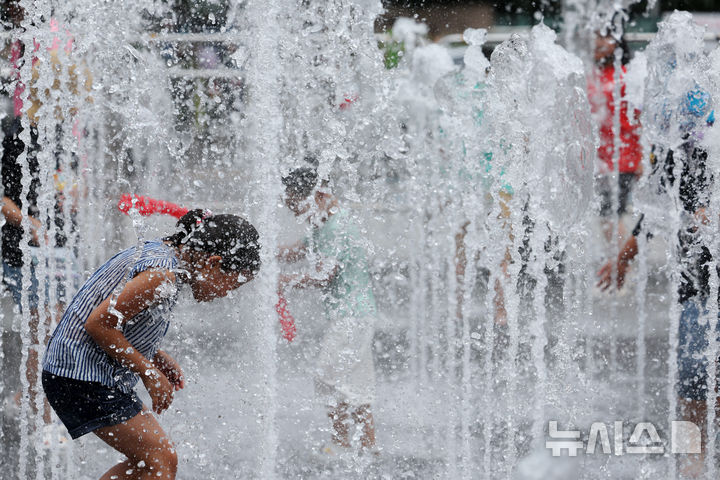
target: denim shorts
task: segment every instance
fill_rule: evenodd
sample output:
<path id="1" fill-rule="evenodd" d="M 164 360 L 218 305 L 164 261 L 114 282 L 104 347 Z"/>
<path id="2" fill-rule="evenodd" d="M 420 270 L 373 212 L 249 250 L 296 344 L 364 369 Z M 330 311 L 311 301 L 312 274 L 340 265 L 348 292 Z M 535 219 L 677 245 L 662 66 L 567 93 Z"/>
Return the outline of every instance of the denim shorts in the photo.
<path id="1" fill-rule="evenodd" d="M 142 411 L 144 405 L 134 392 L 126 393 L 114 387 L 109 387 L 97 382 L 89 382 L 58 376 L 43 370 L 42 377 L 43 388 L 50 405 L 67 429 L 70 436 L 74 439 L 100 428 L 119 424 L 134 417 Z"/>
<path id="2" fill-rule="evenodd" d="M 708 332 L 710 327 L 704 301 L 688 300 L 683 303 L 679 327 L 678 350 L 678 393 L 681 398 L 692 400 L 705 400 L 707 393 L 707 370 L 708 360 L 705 352 L 708 347 Z M 720 342 L 720 320 L 717 326 L 715 335 L 718 342 Z M 720 367 L 717 371 L 720 375 Z"/>

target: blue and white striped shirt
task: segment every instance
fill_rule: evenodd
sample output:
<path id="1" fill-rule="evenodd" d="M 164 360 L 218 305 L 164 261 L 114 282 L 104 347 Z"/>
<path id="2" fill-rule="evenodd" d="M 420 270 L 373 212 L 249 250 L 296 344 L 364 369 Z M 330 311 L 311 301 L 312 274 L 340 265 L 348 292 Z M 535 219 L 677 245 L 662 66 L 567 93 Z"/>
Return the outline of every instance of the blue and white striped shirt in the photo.
<path id="1" fill-rule="evenodd" d="M 55 375 L 79 380 L 96 382 L 116 387 L 125 392 L 130 392 L 139 379 L 137 375 L 108 356 L 86 332 L 84 326 L 91 312 L 115 291 L 118 286 L 142 272 L 151 269 L 175 270 L 178 264 L 175 250 L 161 241 L 146 241 L 140 253 L 138 247 L 132 247 L 117 254 L 100 267 L 83 285 L 70 303 L 49 342 L 43 361 L 43 369 Z M 153 358 L 169 326 L 169 313 L 176 302 L 176 288 L 171 290 L 158 304 L 142 311 L 134 317 L 122 322 L 122 333 L 136 350 L 149 359 Z"/>

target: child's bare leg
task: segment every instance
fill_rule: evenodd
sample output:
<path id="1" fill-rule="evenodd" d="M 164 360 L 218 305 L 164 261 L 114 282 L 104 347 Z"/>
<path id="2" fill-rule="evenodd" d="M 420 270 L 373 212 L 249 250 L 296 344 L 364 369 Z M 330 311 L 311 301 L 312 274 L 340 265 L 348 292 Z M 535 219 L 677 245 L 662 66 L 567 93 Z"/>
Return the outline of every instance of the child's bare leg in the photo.
<path id="1" fill-rule="evenodd" d="M 37 347 L 33 346 L 28 352 L 28 358 L 26 376 L 29 385 L 28 394 L 30 410 L 33 415 L 37 414 L 36 400 L 38 393 L 39 382 L 38 365 L 38 354 Z M 50 407 L 46 399 L 43 396 L 43 420 L 46 425 L 51 423 Z M 19 406 L 21 402 L 21 390 L 16 395 L 15 401 Z"/>
<path id="2" fill-rule="evenodd" d="M 154 416 L 145 409 L 141 413 L 129 420 L 120 424 L 98 429 L 94 433 L 109 445 L 126 456 L 128 460 L 116 465 L 104 474 L 100 480 L 148 480 L 152 479 L 167 480 L 174 480 L 177 469 L 177 456 L 170 439 L 160 426 Z"/>
<path id="3" fill-rule="evenodd" d="M 40 332 L 40 315 L 38 309 L 31 309 L 30 322 L 30 338 L 31 344 L 28 353 L 28 357 L 26 367 L 26 377 L 29 387 L 28 394 L 31 411 L 33 415 L 37 414 L 36 402 L 37 390 L 40 386 L 39 367 L 39 352 L 47 343 L 49 339 L 49 331 L 51 324 L 50 310 L 46 307 L 45 312 L 44 332 Z M 51 423 L 50 407 L 46 399 L 43 396 L 43 420 L 46 425 Z M 18 405 L 20 404 L 21 392 L 16 395 L 16 401 Z M 41 333 L 43 334 L 41 339 Z"/>
<path id="4" fill-rule="evenodd" d="M 28 348 L 27 360 L 25 372 L 25 377 L 28 383 L 27 397 L 29 400 L 29 405 L 32 416 L 37 414 L 36 402 L 37 390 L 39 382 L 38 369 L 39 357 L 38 352 L 40 348 L 39 333 L 38 329 L 39 323 L 39 313 L 37 309 L 31 309 L 30 314 L 30 344 Z M 22 400 L 22 389 L 15 394 L 15 402 L 19 407 Z M 45 424 L 50 423 L 49 410 L 48 414 L 45 418 Z"/>
<path id="5" fill-rule="evenodd" d="M 373 449 L 376 443 L 375 436 L 375 432 L 374 419 L 371 410 L 371 406 L 368 404 L 364 404 L 357 408 L 352 414 L 353 420 L 356 425 L 360 425 L 362 428 L 362 435 L 360 439 L 362 448 L 369 449 Z"/>
<path id="6" fill-rule="evenodd" d="M 690 400 L 679 398 L 680 416 L 683 420 L 691 422 L 700 428 L 702 445 L 707 443 L 707 431 L 706 424 L 707 404 L 705 400 Z M 680 456 L 678 468 L 684 478 L 701 478 L 705 473 L 705 456 L 702 451 L 700 454 L 689 454 Z"/>
<path id="7" fill-rule="evenodd" d="M 680 398 L 679 401 L 680 411 L 680 415 L 683 420 L 691 422 L 698 426 L 700 428 L 703 440 L 706 441 L 707 431 L 706 427 L 707 411 L 707 402 L 704 400 L 691 400 Z"/>
<path id="8" fill-rule="evenodd" d="M 336 407 L 330 407 L 328 411 L 328 415 L 332 421 L 332 441 L 336 444 L 343 447 L 348 448 L 350 447 L 349 434 L 349 425 L 348 425 L 350 416 L 348 413 L 348 404 L 344 402 L 340 402 Z"/>

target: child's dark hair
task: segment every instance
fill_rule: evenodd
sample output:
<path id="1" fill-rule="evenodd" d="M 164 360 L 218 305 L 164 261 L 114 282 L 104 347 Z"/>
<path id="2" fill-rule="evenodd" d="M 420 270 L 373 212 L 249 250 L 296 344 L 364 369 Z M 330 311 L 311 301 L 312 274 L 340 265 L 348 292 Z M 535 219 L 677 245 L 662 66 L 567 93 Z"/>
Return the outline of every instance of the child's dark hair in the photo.
<path id="1" fill-rule="evenodd" d="M 282 182 L 285 187 L 285 192 L 288 197 L 299 198 L 305 199 L 311 195 L 317 184 L 318 176 L 316 169 L 311 167 L 301 167 L 292 171 L 286 176 L 282 178 Z"/>
<path id="2" fill-rule="evenodd" d="M 611 18 L 597 33 L 599 36 L 613 39 L 616 43 L 616 48 L 620 49 L 622 53 L 621 62 L 623 66 L 627 65 L 631 59 L 631 53 L 630 48 L 625 38 L 626 21 L 629 14 L 625 8 L 619 11 L 615 11 Z M 614 61 L 614 54 L 600 61 L 602 65 L 612 64 Z"/>
<path id="3" fill-rule="evenodd" d="M 218 255 L 222 257 L 221 265 L 222 269 L 229 272 L 249 271 L 258 271 L 260 267 L 260 246 L 258 241 L 259 236 L 254 226 L 239 216 L 228 214 L 213 215 L 208 210 L 196 209 L 190 211 L 180 218 L 176 225 L 179 230 L 174 234 L 164 239 L 176 247 L 186 247 L 212 255 Z"/>

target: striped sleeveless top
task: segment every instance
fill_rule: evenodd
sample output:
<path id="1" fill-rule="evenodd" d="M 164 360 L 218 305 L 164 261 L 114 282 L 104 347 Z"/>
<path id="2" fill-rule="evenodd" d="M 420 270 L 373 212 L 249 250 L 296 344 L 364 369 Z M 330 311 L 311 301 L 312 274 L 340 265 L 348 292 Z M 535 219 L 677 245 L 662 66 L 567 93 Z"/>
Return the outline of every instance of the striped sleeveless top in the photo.
<path id="1" fill-rule="evenodd" d="M 159 240 L 145 242 L 141 250 L 136 246 L 118 253 L 104 264 L 87 280 L 74 297 L 64 313 L 49 342 L 43 360 L 43 369 L 55 375 L 84 381 L 97 382 L 129 393 L 140 378 L 128 368 L 122 366 L 109 356 L 95 342 L 84 329 L 84 325 L 91 312 L 120 286 L 145 270 L 154 269 L 175 270 L 178 264 L 175 250 Z M 138 352 L 149 359 L 153 358 L 169 326 L 169 313 L 176 302 L 176 289 L 169 289 L 160 303 L 141 312 L 131 319 L 124 319 L 122 323 L 122 333 Z"/>

